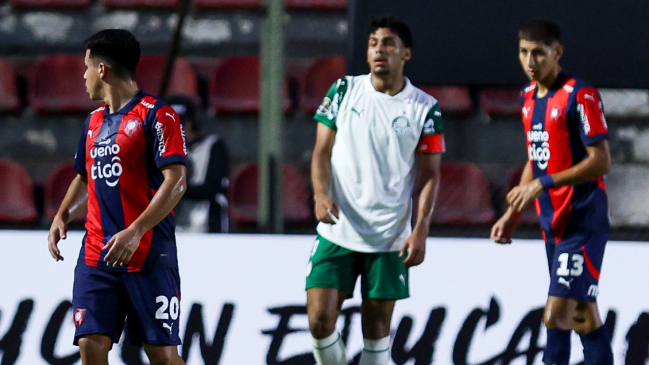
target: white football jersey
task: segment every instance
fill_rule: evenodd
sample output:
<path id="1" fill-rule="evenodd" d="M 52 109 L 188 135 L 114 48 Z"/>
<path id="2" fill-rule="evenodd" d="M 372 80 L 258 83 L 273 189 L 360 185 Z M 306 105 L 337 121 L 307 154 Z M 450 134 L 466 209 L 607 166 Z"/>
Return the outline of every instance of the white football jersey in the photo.
<path id="1" fill-rule="evenodd" d="M 437 100 L 414 86 L 406 78 L 404 90 L 394 96 L 376 91 L 369 75 L 347 76 L 336 81 L 324 99 L 314 118 L 336 131 L 331 160 L 332 173 L 330 195 L 340 208 L 339 220 L 337 224 L 318 223 L 317 232 L 324 238 L 343 247 L 360 252 L 379 252 L 398 251 L 411 232 L 412 196 L 415 174 L 415 153 L 444 153 L 443 125 Z"/>

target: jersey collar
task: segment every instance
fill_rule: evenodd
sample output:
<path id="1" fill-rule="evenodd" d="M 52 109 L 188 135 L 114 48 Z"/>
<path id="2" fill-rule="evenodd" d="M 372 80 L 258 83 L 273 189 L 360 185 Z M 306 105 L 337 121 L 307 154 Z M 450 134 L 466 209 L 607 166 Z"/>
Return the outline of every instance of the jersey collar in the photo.
<path id="1" fill-rule="evenodd" d="M 410 95 L 412 91 L 413 87 L 409 79 L 404 76 L 404 80 L 405 84 L 404 88 L 397 94 L 393 96 L 388 95 L 383 93 L 379 93 L 375 88 L 371 82 L 371 74 L 367 74 L 364 82 L 366 90 L 376 92 L 389 98 L 396 98 L 402 100 L 407 99 Z"/>
<path id="2" fill-rule="evenodd" d="M 116 114 L 116 113 L 120 114 L 125 115 L 133 109 L 140 101 L 145 95 L 144 91 L 141 88 L 132 99 L 125 105 L 117 111 L 111 114 Z M 106 106 L 103 113 L 104 117 L 110 115 L 108 106 Z"/>

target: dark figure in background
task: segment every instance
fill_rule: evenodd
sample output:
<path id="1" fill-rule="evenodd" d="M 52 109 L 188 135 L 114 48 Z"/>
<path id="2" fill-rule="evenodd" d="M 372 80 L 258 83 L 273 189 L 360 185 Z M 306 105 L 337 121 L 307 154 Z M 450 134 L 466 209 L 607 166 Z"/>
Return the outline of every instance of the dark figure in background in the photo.
<path id="1" fill-rule="evenodd" d="M 177 209 L 177 223 L 179 231 L 194 232 L 227 233 L 229 225 L 227 191 L 229 180 L 229 157 L 227 147 L 222 138 L 216 134 L 202 134 L 195 104 L 191 98 L 183 95 L 170 96 L 167 101 L 170 105 L 179 115 L 183 125 L 188 146 L 188 187 Z"/>

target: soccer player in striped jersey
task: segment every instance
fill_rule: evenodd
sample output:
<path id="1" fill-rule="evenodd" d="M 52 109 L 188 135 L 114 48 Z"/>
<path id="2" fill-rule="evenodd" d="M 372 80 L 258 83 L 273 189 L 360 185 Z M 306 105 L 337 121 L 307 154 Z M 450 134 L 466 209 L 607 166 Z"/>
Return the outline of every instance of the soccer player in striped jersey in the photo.
<path id="1" fill-rule="evenodd" d="M 360 276 L 362 300 L 362 327 L 364 343 L 359 365 L 385 365 L 389 363 L 390 324 L 395 302 L 409 296 L 408 268 L 420 264 L 424 259 L 426 241 L 440 178 L 441 154 L 444 150 L 443 124 L 437 100 L 417 88 L 403 75 L 404 65 L 411 58 L 412 38 L 410 27 L 393 17 L 373 20 L 368 33 L 367 54 L 370 74 L 343 77 L 333 84 L 314 117 L 318 123 L 316 141 L 312 159 L 311 176 L 314 189 L 315 215 L 320 222 L 317 227 L 317 236 L 308 266 L 306 283 L 308 318 L 313 339 L 314 357 L 319 365 L 347 365 L 345 349 L 335 325 L 343 301 L 353 295 L 356 280 Z M 413 209 L 415 213 L 414 228 L 411 223 Z"/>
<path id="2" fill-rule="evenodd" d="M 519 33 L 519 57 L 522 67 L 531 81 L 521 93 L 522 119 L 526 134 L 529 160 L 523 172 L 520 185 L 512 189 L 507 196 L 510 206 L 504 216 L 493 226 L 491 236 L 497 243 L 510 243 L 512 234 L 518 224 L 519 212 L 534 201 L 543 230 L 550 273 L 550 284 L 544 317 L 547 333 L 547 343 L 543 359 L 544 364 L 568 365 L 571 349 L 570 334 L 574 329 L 581 337 L 586 365 L 613 365 L 609 335 L 601 320 L 596 300 L 599 291 L 598 284 L 604 252 L 610 229 L 606 189 L 603 176 L 609 172 L 611 164 L 607 125 L 599 92 L 586 82 L 563 71 L 559 63 L 564 49 L 561 43 L 561 32 L 557 25 L 549 21 L 533 20 L 524 25 Z"/>
<path id="3" fill-rule="evenodd" d="M 163 102 L 139 89 L 135 81 L 135 70 L 140 57 L 140 43 L 126 30 L 109 29 L 97 33 L 86 41 L 85 71 L 84 78 L 90 99 L 104 101 L 104 105 L 91 113 L 85 121 L 75 158 L 75 169 L 78 175 L 72 182 L 50 229 L 48 240 L 50 253 L 57 260 L 64 260 L 57 245 L 59 240 L 66 238 L 67 223 L 82 207 L 87 205 L 86 229 L 75 271 L 73 290 L 73 313 L 76 327 L 74 343 L 79 346 L 83 365 L 108 365 L 108 353 L 114 343 L 118 343 L 126 317 L 132 344 L 143 346 L 151 364 L 185 364 L 175 348 L 180 344 L 179 332 L 180 284 L 177 259 L 173 210 L 186 189 L 186 149 L 183 131 L 177 113 Z"/>

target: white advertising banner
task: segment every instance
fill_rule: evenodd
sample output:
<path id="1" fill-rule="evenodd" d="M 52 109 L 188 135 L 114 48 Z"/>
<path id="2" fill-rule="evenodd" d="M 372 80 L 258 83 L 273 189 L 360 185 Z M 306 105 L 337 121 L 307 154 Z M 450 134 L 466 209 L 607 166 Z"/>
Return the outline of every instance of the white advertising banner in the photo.
<path id="1" fill-rule="evenodd" d="M 463 239 L 431 238 L 428 242 L 425 263 L 411 270 L 411 298 L 398 302 L 392 321 L 392 362 L 397 365 L 435 365 L 540 364 L 546 336 L 541 318 L 549 281 L 543 242 L 533 240 L 519 240 L 510 245 L 497 245 L 486 239 Z M 182 289 L 180 334 L 185 344 L 178 349 L 189 365 L 208 364 L 239 365 L 313 365 L 305 306 L 304 280 L 314 236 L 252 235 L 201 235 L 179 234 L 178 245 Z M 73 273 L 82 236 L 82 232 L 73 232 L 59 245 L 65 261 L 56 263 L 48 253 L 45 231 L 0 231 L 0 361 L 1 365 L 80 364 L 78 349 L 72 345 L 74 330 L 71 303 Z M 649 243 L 610 242 L 607 249 L 602 272 L 599 301 L 602 316 L 613 333 L 613 345 L 616 364 L 645 364 L 649 355 L 649 292 L 647 288 Z M 362 347 L 359 310 L 360 298 L 358 290 L 353 298 L 345 302 L 338 326 L 347 344 L 350 363 L 356 363 Z M 123 335 L 120 344 L 111 351 L 110 364 L 147 364 L 146 358 L 139 348 L 125 345 Z M 572 365 L 584 361 L 578 336 L 573 335 Z"/>

